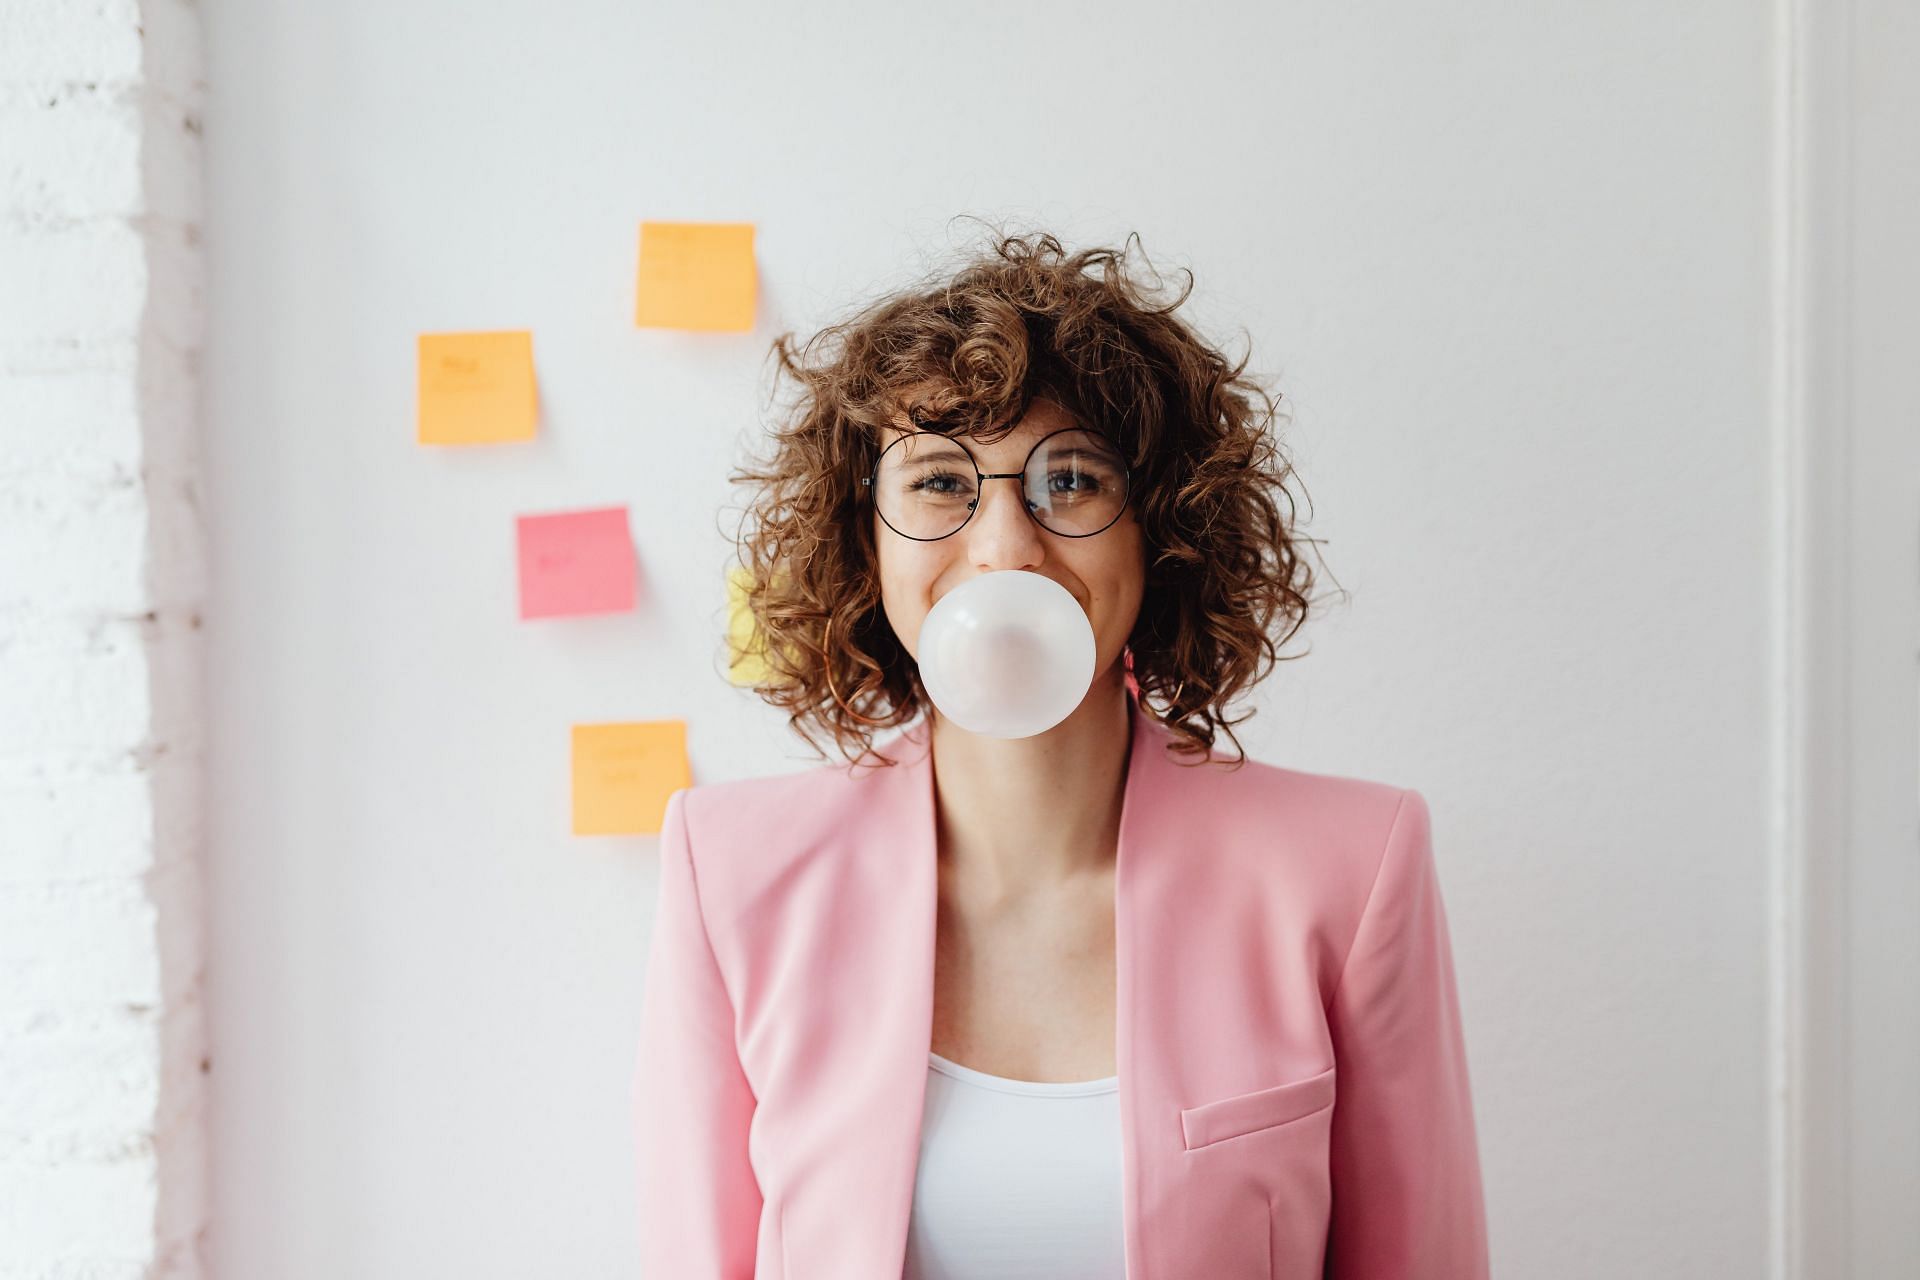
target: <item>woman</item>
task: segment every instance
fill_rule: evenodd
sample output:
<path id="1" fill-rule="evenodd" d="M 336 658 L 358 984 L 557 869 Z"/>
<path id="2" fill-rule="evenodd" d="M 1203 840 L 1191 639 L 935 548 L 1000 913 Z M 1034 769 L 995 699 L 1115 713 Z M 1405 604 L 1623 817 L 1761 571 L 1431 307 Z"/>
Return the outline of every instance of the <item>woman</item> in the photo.
<path id="1" fill-rule="evenodd" d="M 652 1280 L 1012 1280 L 1468 1279 L 1488 1274 L 1481 1180 L 1455 980 L 1423 796 L 1382 782 L 1284 769 L 1215 750 L 1225 706 L 1265 674 L 1305 615 L 1310 584 L 1270 429 L 1275 402 L 1208 344 L 1128 274 L 1127 247 L 1073 253 L 1046 235 L 1004 238 L 952 275 L 885 299 L 778 359 L 800 388 L 764 465 L 735 475 L 755 495 L 741 546 L 765 672 L 757 687 L 810 743 L 824 731 L 851 764 L 683 789 L 669 800 L 634 1099 L 644 1253 Z M 1085 611 L 1098 651 L 1092 687 L 1066 720 L 1027 739 L 975 736 L 943 716 L 920 685 L 915 656 L 923 618 L 945 593 L 978 574 L 1039 573 L 1064 586 Z"/>

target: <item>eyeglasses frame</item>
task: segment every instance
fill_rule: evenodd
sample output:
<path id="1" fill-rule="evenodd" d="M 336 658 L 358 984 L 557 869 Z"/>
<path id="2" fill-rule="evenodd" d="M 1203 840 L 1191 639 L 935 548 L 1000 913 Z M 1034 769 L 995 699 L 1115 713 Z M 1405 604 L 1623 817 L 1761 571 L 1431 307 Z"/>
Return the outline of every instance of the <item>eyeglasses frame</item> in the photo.
<path id="1" fill-rule="evenodd" d="M 935 431 L 920 430 L 904 433 L 882 449 L 873 466 L 873 473 L 861 479 L 861 484 L 873 498 L 875 511 L 891 531 L 908 540 L 927 542 L 944 540 L 957 534 L 969 523 L 979 506 L 986 481 L 993 479 L 1011 479 L 1024 482 L 1026 467 L 1043 444 L 1054 436 L 1075 432 L 1093 435 L 1107 442 L 1114 452 L 1122 472 L 1123 490 L 1121 503 L 1113 518 L 1099 529 L 1083 534 L 1060 533 L 1041 522 L 1034 511 L 1035 504 L 1025 499 L 1023 483 L 1022 508 L 1036 526 L 1052 536 L 1078 539 L 1096 536 L 1110 528 L 1124 515 L 1131 500 L 1131 470 L 1119 448 L 1102 433 L 1086 427 L 1072 426 L 1050 432 L 1035 442 L 1024 459 L 1020 470 L 1010 473 L 985 473 L 980 470 L 979 462 L 959 437 Z M 879 465 L 888 450 L 916 435 L 930 435 L 955 444 L 967 455 L 976 473 L 976 496 L 968 505 L 967 516 L 951 531 L 933 538 L 919 538 L 902 532 L 888 521 L 877 500 L 876 478 Z"/>

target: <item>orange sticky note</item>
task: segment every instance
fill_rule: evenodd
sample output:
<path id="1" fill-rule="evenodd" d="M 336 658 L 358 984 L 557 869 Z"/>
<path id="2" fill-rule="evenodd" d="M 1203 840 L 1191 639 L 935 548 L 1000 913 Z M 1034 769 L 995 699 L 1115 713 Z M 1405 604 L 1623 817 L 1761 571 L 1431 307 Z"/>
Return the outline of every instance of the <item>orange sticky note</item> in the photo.
<path id="1" fill-rule="evenodd" d="M 572 726 L 573 833 L 577 835 L 657 834 L 661 829 L 668 798 L 673 791 L 691 785 L 684 719 L 647 722 L 583 724 Z"/>
<path id="2" fill-rule="evenodd" d="M 520 619 L 627 611 L 634 608 L 637 562 L 630 531 L 627 507 L 622 506 L 560 513 L 519 516 L 517 520 Z"/>
<path id="3" fill-rule="evenodd" d="M 421 334 L 418 339 L 418 443 L 438 445 L 490 444 L 531 439 L 536 435 L 537 395 L 530 331 Z"/>
<path id="4" fill-rule="evenodd" d="M 753 253 L 754 223 L 703 223 L 646 221 L 641 224 L 636 312 L 637 326 L 707 331 L 750 331 L 754 325 L 757 277 Z"/>
<path id="5" fill-rule="evenodd" d="M 770 674 L 765 659 L 765 643 L 746 601 L 746 591 L 752 577 L 744 566 L 735 566 L 727 572 L 727 586 L 729 620 L 728 627 L 729 657 L 732 663 L 729 669 L 729 680 L 736 686 L 753 686 L 765 682 Z"/>

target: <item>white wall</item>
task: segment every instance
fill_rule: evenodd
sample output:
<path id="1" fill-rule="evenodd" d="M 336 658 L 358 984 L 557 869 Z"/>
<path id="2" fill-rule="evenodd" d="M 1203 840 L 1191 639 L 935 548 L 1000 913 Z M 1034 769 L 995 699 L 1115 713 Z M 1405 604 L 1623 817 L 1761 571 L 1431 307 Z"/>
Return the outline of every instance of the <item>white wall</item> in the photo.
<path id="1" fill-rule="evenodd" d="M 1517 1277 L 1757 1277 L 1769 1255 L 1768 938 L 1773 14 L 1754 4 L 1633 5 L 1025 6 L 939 13 L 921 6 L 667 6 L 215 0 L 209 7 L 212 336 L 208 397 L 217 583 L 212 622 L 215 1263 L 229 1277 L 631 1275 L 626 1097 L 654 884 L 653 842 L 568 837 L 566 731 L 576 719 L 687 717 L 699 781 L 805 765 L 778 718 L 719 677 L 725 470 L 761 425 L 763 354 L 774 332 L 806 329 L 944 252 L 952 213 L 1004 214 L 1086 244 L 1139 231 L 1157 261 L 1198 273 L 1194 315 L 1281 380 L 1327 560 L 1352 599 L 1310 630 L 1312 658 L 1281 668 L 1242 738 L 1260 759 L 1420 786 L 1431 799 L 1470 1041 L 1498 1275 Z M 537 444 L 446 454 L 413 444 L 413 336 L 422 329 L 531 327 L 544 400 Z M 641 217 L 757 221 L 764 313 L 750 338 L 639 332 L 630 325 L 635 230 Z M 510 530 L 516 512 L 631 502 L 644 595 L 636 615 L 524 626 L 514 620 Z"/>
<path id="2" fill-rule="evenodd" d="M 195 417 L 201 323 L 199 147 L 200 51 L 193 9 L 174 0 L 114 0 L 84 7 L 0 0 L 0 1277 L 196 1278 L 206 1210 L 199 817 L 204 711 L 198 677 L 204 587 Z"/>

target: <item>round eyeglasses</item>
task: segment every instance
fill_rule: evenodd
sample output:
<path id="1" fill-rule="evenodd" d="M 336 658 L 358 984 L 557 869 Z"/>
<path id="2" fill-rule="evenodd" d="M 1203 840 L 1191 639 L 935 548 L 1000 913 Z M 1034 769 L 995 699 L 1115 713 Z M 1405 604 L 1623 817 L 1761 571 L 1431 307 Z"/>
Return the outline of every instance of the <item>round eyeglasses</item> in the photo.
<path id="1" fill-rule="evenodd" d="M 1125 510 L 1129 493 L 1129 471 L 1119 451 L 1104 435 L 1082 428 L 1066 428 L 1043 437 L 1033 445 L 1020 472 L 983 474 L 971 453 L 955 438 L 935 432 L 919 431 L 902 435 L 887 446 L 876 461 L 873 474 L 861 481 L 872 492 L 879 515 L 892 531 L 915 541 L 939 540 L 960 531 L 977 507 L 985 481 L 1010 478 L 1021 483 L 1023 504 L 1030 517 L 1045 530 L 1066 537 L 1089 537 L 1111 526 Z"/>

